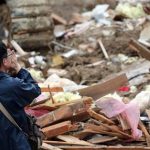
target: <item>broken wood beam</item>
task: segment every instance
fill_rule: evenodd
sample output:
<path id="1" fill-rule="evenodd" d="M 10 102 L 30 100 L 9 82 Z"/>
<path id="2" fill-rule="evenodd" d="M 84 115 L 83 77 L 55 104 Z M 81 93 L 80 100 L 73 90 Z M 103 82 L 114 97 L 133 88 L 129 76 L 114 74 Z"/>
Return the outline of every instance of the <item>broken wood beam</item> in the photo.
<path id="1" fill-rule="evenodd" d="M 101 83 L 95 84 L 97 85 L 89 86 L 89 87 L 78 90 L 76 91 L 80 93 L 80 95 L 84 96 L 88 96 L 94 98 L 92 99 L 96 100 L 101 97 L 109 93 L 113 92 L 120 87 L 126 84 L 127 82 L 128 84 L 128 78 L 127 80 L 126 74 L 123 74 L 119 75 L 107 80 L 108 81 L 104 81 Z"/>
<path id="2" fill-rule="evenodd" d="M 43 132 L 47 139 L 50 138 L 55 137 L 55 136 L 63 134 L 73 130 L 77 130 L 78 128 L 78 126 L 77 125 L 73 125 L 72 126 L 71 121 L 64 121 L 66 122 L 57 123 L 59 124 L 52 125 L 48 127 L 42 128 L 42 132 Z"/>
<path id="3" fill-rule="evenodd" d="M 109 129 L 113 132 L 121 134 L 123 137 L 124 135 L 124 138 L 132 139 L 132 136 L 128 134 L 123 131 L 116 125 L 110 125 L 112 126 L 102 123 L 100 123 L 101 125 Z"/>
<path id="4" fill-rule="evenodd" d="M 98 42 L 101 48 L 104 55 L 107 60 L 109 60 L 110 59 L 106 50 L 103 44 L 101 39 L 99 39 Z"/>
<path id="5" fill-rule="evenodd" d="M 147 130 L 145 126 L 144 125 L 140 119 L 139 126 L 140 128 L 144 134 L 144 135 L 146 139 L 147 146 L 150 147 L 150 135 Z"/>
<path id="6" fill-rule="evenodd" d="M 52 12 L 51 17 L 54 21 L 55 22 L 57 23 L 55 24 L 60 24 L 67 25 L 67 21 L 63 18 L 54 13 L 53 14 Z"/>
<path id="7" fill-rule="evenodd" d="M 62 150 L 62 149 L 48 144 L 46 143 L 42 143 L 41 149 L 44 150 Z"/>
<path id="8" fill-rule="evenodd" d="M 99 132 L 88 129 L 85 129 L 81 131 L 74 134 L 74 137 L 77 137 L 79 139 L 83 139 L 94 134 L 101 134 Z"/>
<path id="9" fill-rule="evenodd" d="M 128 123 L 127 120 L 126 120 L 122 117 L 123 116 L 119 114 L 116 118 L 117 118 L 118 122 L 119 121 L 123 131 L 130 129 L 131 129 L 131 128 Z"/>
<path id="10" fill-rule="evenodd" d="M 24 51 L 19 45 L 16 41 L 12 40 L 11 43 L 15 50 L 22 56 L 26 55 L 28 53 Z"/>
<path id="11" fill-rule="evenodd" d="M 42 116 L 38 118 L 37 119 L 37 123 L 40 127 L 44 127 L 49 125 L 57 121 L 64 120 L 69 119 L 67 118 L 72 118 L 72 117 L 77 115 L 88 110 L 92 103 L 93 99 L 89 97 L 85 97 L 81 99 L 81 100 L 71 104 L 68 104 L 59 108 L 60 109 L 56 109 L 56 110 Z"/>
<path id="12" fill-rule="evenodd" d="M 98 146 L 100 145 L 92 146 L 75 146 L 71 145 L 73 146 L 60 146 L 58 147 L 66 150 L 149 150 L 149 148 L 148 147 L 136 146 Z"/>
<path id="13" fill-rule="evenodd" d="M 62 87 L 49 87 L 51 88 L 45 87 L 41 87 L 41 92 L 49 92 L 49 90 L 52 92 L 63 92 L 64 91 Z"/>
<path id="14" fill-rule="evenodd" d="M 97 113 L 91 109 L 89 109 L 88 112 L 90 116 L 99 121 L 101 121 L 105 123 L 112 124 L 116 124 L 110 119 L 109 119 L 106 117 L 102 115 Z"/>
<path id="15" fill-rule="evenodd" d="M 150 50 L 148 49 L 137 41 L 133 39 L 131 39 L 130 43 L 129 41 L 129 46 L 134 50 L 138 52 L 142 57 L 148 60 L 150 60 Z"/>
<path id="16" fill-rule="evenodd" d="M 66 142 L 72 143 L 78 145 L 90 146 L 94 145 L 94 144 L 81 140 L 73 136 L 69 135 L 61 135 L 57 136 L 57 138 Z"/>
<path id="17" fill-rule="evenodd" d="M 91 139 L 87 141 L 94 144 L 106 143 L 107 142 L 113 141 L 118 139 L 118 137 L 102 136 L 100 137 L 94 137 Z"/>
<path id="18" fill-rule="evenodd" d="M 116 136 L 122 139 L 130 139 L 133 138 L 129 135 L 123 132 L 116 128 L 116 126 L 111 126 L 104 124 L 103 123 L 104 129 L 103 127 L 92 124 L 88 124 L 90 123 L 86 124 L 85 125 L 85 129 L 88 129 L 99 132 L 101 134 L 103 134 L 111 136 Z"/>
<path id="19" fill-rule="evenodd" d="M 81 145 L 83 144 L 79 144 L 71 142 L 57 141 L 51 140 L 53 141 L 48 140 L 44 140 L 43 142 L 49 144 L 58 146 L 56 145 Z"/>
<path id="20" fill-rule="evenodd" d="M 139 85 L 144 82 L 148 82 L 148 78 L 144 77 L 142 79 L 141 77 L 145 75 L 143 74 L 149 74 L 150 72 L 150 61 L 146 60 L 140 60 L 138 61 L 133 63 L 133 64 L 126 68 L 122 71 L 118 73 L 115 73 L 111 75 L 107 76 L 105 80 L 109 80 L 111 78 L 115 76 L 118 76 L 122 74 L 126 74 L 127 77 L 129 81 L 130 85 L 135 85 L 135 86 Z M 140 78 L 138 78 L 139 76 Z"/>

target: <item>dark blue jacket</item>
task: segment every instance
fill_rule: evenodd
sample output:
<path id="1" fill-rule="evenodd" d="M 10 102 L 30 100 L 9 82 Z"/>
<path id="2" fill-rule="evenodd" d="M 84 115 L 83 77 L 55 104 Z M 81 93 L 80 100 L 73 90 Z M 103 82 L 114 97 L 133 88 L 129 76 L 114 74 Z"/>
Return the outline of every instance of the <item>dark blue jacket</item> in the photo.
<path id="1" fill-rule="evenodd" d="M 40 89 L 27 70 L 23 69 L 21 69 L 17 75 L 16 77 L 12 77 L 7 74 L 3 72 L 0 72 L 0 101 L 12 116 L 18 124 L 23 130 L 24 132 L 28 133 L 28 128 L 26 115 L 24 109 L 24 107 L 30 104 L 33 100 L 35 98 L 40 95 L 41 92 Z M 0 112 L 0 150 L 31 150 L 31 149 L 27 140 L 24 134 L 16 127 Z"/>

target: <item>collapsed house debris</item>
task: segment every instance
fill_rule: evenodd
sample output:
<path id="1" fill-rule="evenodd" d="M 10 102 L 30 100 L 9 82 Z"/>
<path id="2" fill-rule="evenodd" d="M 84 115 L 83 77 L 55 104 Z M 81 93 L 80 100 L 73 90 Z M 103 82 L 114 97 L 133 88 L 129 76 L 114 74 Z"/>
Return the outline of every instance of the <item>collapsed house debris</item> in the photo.
<path id="1" fill-rule="evenodd" d="M 140 150 L 149 149 L 150 145 L 150 65 L 149 20 L 150 8 L 147 2 L 138 0 L 130 1 L 107 1 L 99 0 L 92 2 L 86 2 L 86 5 L 85 10 L 81 9 L 75 12 L 77 6 L 83 7 L 85 4 L 79 1 L 73 2 L 59 2 L 73 8 L 66 13 L 60 13 L 52 8 L 54 4 L 48 1 L 27 2 L 23 2 L 16 0 L 15 3 L 9 2 L 12 9 L 13 30 L 14 38 L 11 43 L 17 54 L 20 64 L 28 69 L 41 88 L 42 94 L 37 97 L 31 105 L 25 108 L 26 113 L 37 117 L 37 122 L 45 136 L 43 142 L 42 149 L 53 150 L 85 150 L 116 150 L 135 149 Z M 64 15 L 69 15 L 68 19 Z"/>

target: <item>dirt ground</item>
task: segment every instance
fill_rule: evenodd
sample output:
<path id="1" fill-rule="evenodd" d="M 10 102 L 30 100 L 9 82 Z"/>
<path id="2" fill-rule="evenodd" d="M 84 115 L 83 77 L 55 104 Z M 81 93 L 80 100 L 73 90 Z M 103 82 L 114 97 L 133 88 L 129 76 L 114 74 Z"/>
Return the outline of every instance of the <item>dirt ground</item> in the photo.
<path id="1" fill-rule="evenodd" d="M 78 36 L 67 39 L 62 38 L 56 39 L 53 34 L 49 42 L 55 41 L 63 46 L 70 47 L 70 49 L 66 48 L 62 48 L 56 45 L 50 44 L 51 48 L 45 51 L 40 51 L 42 55 L 47 55 L 48 51 L 50 55 L 47 57 L 51 58 L 55 55 L 61 54 L 65 52 L 68 52 L 74 49 L 80 50 L 79 46 L 83 44 L 90 44 L 92 48 L 88 51 L 83 49 L 84 54 L 78 54 L 69 58 L 63 58 L 64 64 L 53 67 L 57 69 L 64 69 L 68 72 L 64 77 L 76 82 L 78 84 L 87 85 L 91 85 L 99 82 L 103 79 L 113 74 L 113 73 L 117 73 L 123 70 L 123 64 L 117 61 L 114 61 L 118 54 L 124 54 L 128 57 L 138 56 L 138 54 L 129 47 L 129 41 L 132 39 L 138 39 L 141 31 L 142 27 L 134 27 L 134 30 L 128 30 L 122 21 L 122 25 L 108 27 L 104 26 L 96 27 L 90 29 Z M 79 4 L 75 4 L 70 2 L 63 6 L 63 10 L 61 5 L 52 5 L 52 12 L 57 14 L 64 18 L 68 21 L 72 18 L 72 13 L 76 12 L 80 13 L 86 10 L 90 10 L 95 6 L 92 4 L 84 6 Z M 98 43 L 98 39 L 101 39 L 106 50 L 107 50 L 108 54 L 111 58 L 110 60 L 106 60 Z M 100 65 L 93 66 L 90 64 L 100 62 Z M 67 29 L 73 26 L 66 26 Z M 52 66 L 49 67 L 52 68 Z M 141 88 L 143 87 L 138 87 Z"/>
<path id="2" fill-rule="evenodd" d="M 101 49 L 97 43 L 95 50 L 91 53 L 87 53 L 81 56 L 75 56 L 68 59 L 65 59 L 65 63 L 61 67 L 62 69 L 66 69 L 69 73 L 65 76 L 79 84 L 86 84 L 91 85 L 91 84 L 99 82 L 100 80 L 113 73 L 116 73 L 121 71 L 121 65 L 123 64 L 117 63 L 113 63 L 112 61 L 108 61 L 105 59 Z M 112 28 L 106 27 L 100 27 L 89 30 L 79 36 L 69 39 L 65 40 L 63 39 L 57 40 L 57 42 L 63 45 L 68 46 L 73 48 L 71 49 L 78 49 L 79 45 L 81 44 L 85 44 L 92 43 L 91 39 L 97 41 L 100 37 L 108 53 L 108 55 L 116 55 L 120 53 L 124 54 L 128 56 L 137 56 L 137 53 L 132 51 L 129 47 L 129 43 L 130 39 L 137 39 L 139 38 L 140 28 L 135 28 L 134 30 L 130 31 L 124 31 L 125 28 L 117 27 Z M 68 20 L 71 19 L 71 12 L 80 12 L 84 10 L 85 9 L 91 9 L 95 6 L 89 5 L 84 8 L 80 5 L 73 5 L 73 3 L 67 3 L 67 5 L 64 5 L 62 10 L 61 6 L 54 6 L 53 8 L 53 12 L 58 14 Z M 53 47 L 55 52 L 59 53 L 60 52 L 65 52 L 70 51 L 67 49 L 62 49 L 62 48 L 57 50 L 57 48 Z M 99 62 L 97 61 L 102 61 L 101 65 L 89 67 L 86 66 L 92 63 Z M 105 36 L 103 34 L 104 31 L 109 31 L 110 29 L 110 35 L 112 30 L 113 33 L 114 31 L 113 35 Z M 67 11 L 66 12 L 67 8 L 72 8 L 71 10 Z M 55 39 L 53 36 L 52 40 Z"/>
<path id="3" fill-rule="evenodd" d="M 98 44 L 97 43 L 97 48 L 91 53 L 86 53 L 81 56 L 74 56 L 68 59 L 65 59 L 65 64 L 60 67 L 63 69 L 67 69 L 68 73 L 66 77 L 74 81 L 79 84 L 86 84 L 91 85 L 91 84 L 99 82 L 100 80 L 113 73 L 116 73 L 121 71 L 121 64 L 106 60 Z M 137 39 L 139 35 L 139 29 L 137 29 L 133 31 L 118 31 L 117 29 L 115 35 L 106 37 L 102 37 L 100 29 L 99 28 L 88 32 L 78 37 L 64 41 L 63 40 L 57 41 L 60 43 L 64 45 L 76 48 L 78 48 L 78 44 L 79 45 L 83 43 L 89 43 L 89 37 L 98 40 L 100 37 L 108 53 L 108 55 L 116 55 L 120 53 L 124 54 L 128 56 L 137 56 L 137 53 L 132 51 L 129 47 L 129 42 L 131 38 Z M 95 66 L 87 67 L 87 65 L 98 62 L 98 61 L 102 61 L 103 62 L 99 65 Z M 61 51 L 63 51 L 67 52 L 68 50 L 61 49 Z"/>

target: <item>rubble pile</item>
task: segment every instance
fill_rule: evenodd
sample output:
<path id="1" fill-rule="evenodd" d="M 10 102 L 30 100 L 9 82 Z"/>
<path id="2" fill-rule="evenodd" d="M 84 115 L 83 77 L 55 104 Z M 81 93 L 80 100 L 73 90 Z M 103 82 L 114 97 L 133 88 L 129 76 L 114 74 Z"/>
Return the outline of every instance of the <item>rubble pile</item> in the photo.
<path id="1" fill-rule="evenodd" d="M 147 1 L 125 1 L 115 1 L 112 8 L 112 3 L 95 3 L 98 5 L 92 5 L 84 10 L 71 13 L 72 18 L 65 18 L 63 14 L 52 12 L 46 16 L 49 9 L 50 4 L 47 5 L 45 10 L 43 5 L 47 4 L 47 1 L 37 1 L 38 9 L 33 15 L 29 22 L 22 27 L 25 20 L 19 16 L 21 8 L 18 7 L 13 13 L 13 30 L 16 39 L 10 42 L 18 54 L 18 59 L 21 65 L 28 69 L 41 88 L 42 93 L 39 97 L 35 99 L 33 103 L 25 109 L 27 113 L 37 118 L 37 124 L 41 127 L 45 137 L 42 147 L 44 149 L 54 149 L 58 150 L 65 149 L 71 150 L 82 149 L 136 149 L 140 150 L 147 149 L 150 145 L 150 131 L 149 127 L 150 119 L 150 113 L 149 109 L 150 103 L 150 48 L 150 38 L 149 34 L 150 28 L 149 17 L 150 11 L 150 7 Z M 34 12 L 29 10 L 27 3 L 20 3 L 20 7 L 26 7 L 22 13 L 26 16 L 31 15 Z M 36 51 L 29 51 L 26 46 L 26 43 L 32 49 Z M 42 51 L 35 50 L 42 47 Z M 42 17 L 37 16 L 43 12 Z M 19 24 L 14 22 L 20 20 Z M 27 42 L 20 42 L 25 39 Z M 29 26 L 32 21 L 33 25 Z M 21 47 L 25 48 L 25 52 Z M 29 11 L 31 14 L 27 14 Z"/>
<path id="2" fill-rule="evenodd" d="M 99 149 L 108 148 L 112 146 L 118 147 L 118 144 L 120 149 L 128 145 L 132 150 L 133 146 L 137 149 L 142 146 L 143 148 L 149 146 L 149 125 L 148 127 L 149 113 L 148 107 L 150 92 L 148 91 L 143 91 L 136 96 L 133 100 L 130 100 L 126 97 L 120 97 L 117 93 L 111 94 L 105 94 L 116 89 L 112 86 L 117 80 L 122 78 L 122 82 L 120 79 L 117 86 L 123 85 L 127 80 L 125 75 L 119 76 L 99 84 L 89 87 L 83 88 L 77 91 L 73 92 L 63 92 L 63 88 L 61 89 L 57 87 L 49 88 L 49 98 L 46 99 L 42 97 L 37 98 L 35 102 L 25 109 L 27 113 L 36 117 L 37 117 L 37 124 L 41 127 L 43 132 L 45 136 L 42 147 L 45 148 L 50 149 L 49 146 L 52 146 L 52 148 L 59 149 Z M 147 107 L 147 117 L 140 117 L 140 111 L 143 112 Z M 92 95 L 97 93 L 100 98 L 83 96 L 79 95 L 79 93 L 83 95 Z M 105 90 L 105 93 L 101 93 L 103 88 L 107 84 L 109 88 Z M 40 88 L 45 92 L 47 90 L 44 88 Z"/>

